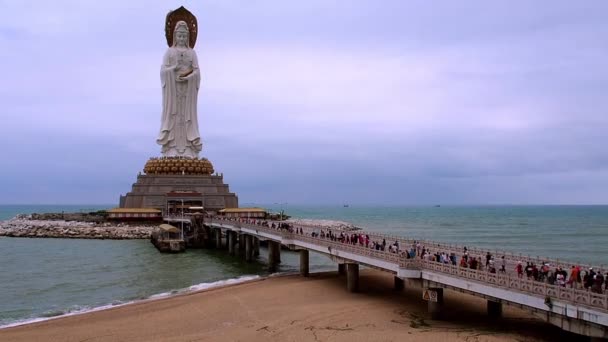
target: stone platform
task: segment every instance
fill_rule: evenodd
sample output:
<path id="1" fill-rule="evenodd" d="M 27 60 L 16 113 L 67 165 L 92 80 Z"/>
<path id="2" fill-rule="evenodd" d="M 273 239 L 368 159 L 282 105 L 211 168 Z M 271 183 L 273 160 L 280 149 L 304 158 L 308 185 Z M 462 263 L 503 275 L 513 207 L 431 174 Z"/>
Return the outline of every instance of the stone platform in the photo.
<path id="1" fill-rule="evenodd" d="M 150 175 L 142 174 L 137 176 L 137 182 L 133 184 L 132 191 L 120 197 L 120 208 L 154 208 L 162 210 L 164 212 L 167 206 L 167 201 L 174 200 L 196 201 L 200 200 L 205 209 L 210 210 L 218 210 L 226 208 L 238 208 L 238 198 L 235 194 L 230 192 L 228 184 L 224 184 L 222 175 Z"/>
<path id="2" fill-rule="evenodd" d="M 176 211 L 177 206 L 181 204 L 180 208 L 191 206 L 203 206 L 206 210 L 213 211 L 228 208 L 238 208 L 239 204 L 238 197 L 228 189 L 228 184 L 224 184 L 224 174 L 214 174 L 213 166 L 210 161 L 205 158 L 197 158 L 164 157 L 160 158 L 150 158 L 144 168 L 144 173 L 137 174 L 137 179 L 130 192 L 120 198 L 120 208 L 152 208 L 161 210 L 164 216 Z"/>
<path id="3" fill-rule="evenodd" d="M 183 201 L 191 204 L 196 202 L 207 210 L 220 210 L 226 208 L 238 208 L 238 198 L 235 194 L 230 192 L 228 184 L 224 184 L 223 174 L 208 174 L 214 171 L 209 161 L 203 161 L 209 166 L 199 169 L 197 165 L 190 165 L 194 160 L 169 158 L 163 158 L 149 160 L 144 169 L 145 174 L 139 174 L 136 182 L 132 186 L 132 190 L 125 195 L 120 196 L 120 208 L 153 208 L 161 210 L 166 214 L 171 203 Z M 165 166 L 168 162 L 171 166 Z"/>

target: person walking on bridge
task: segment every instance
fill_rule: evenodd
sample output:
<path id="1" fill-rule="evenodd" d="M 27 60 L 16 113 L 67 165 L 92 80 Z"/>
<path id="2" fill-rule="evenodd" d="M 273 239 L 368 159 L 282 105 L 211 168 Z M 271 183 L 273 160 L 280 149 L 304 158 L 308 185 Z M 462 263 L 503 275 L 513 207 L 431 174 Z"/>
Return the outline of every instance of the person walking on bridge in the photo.
<path id="1" fill-rule="evenodd" d="M 523 278 L 523 268 L 522 263 L 523 262 L 519 261 L 515 269 L 517 273 L 518 277 L 519 278 Z"/>
<path id="2" fill-rule="evenodd" d="M 580 270 L 578 269 L 573 265 L 571 268 L 570 275 L 569 279 L 567 283 L 571 288 L 577 288 L 577 279 L 579 276 L 579 274 Z"/>
<path id="3" fill-rule="evenodd" d="M 460 267 L 466 268 L 468 267 L 466 258 L 464 256 L 464 254 L 460 261 Z"/>
<path id="4" fill-rule="evenodd" d="M 593 270 L 593 269 L 591 266 L 584 279 L 584 285 L 585 289 L 589 290 L 592 286 L 594 281 L 594 277 L 596 274 Z"/>
<path id="5" fill-rule="evenodd" d="M 592 288 L 592 292 L 600 294 L 602 294 L 602 288 L 604 284 L 604 277 L 600 271 L 594 276 Z"/>

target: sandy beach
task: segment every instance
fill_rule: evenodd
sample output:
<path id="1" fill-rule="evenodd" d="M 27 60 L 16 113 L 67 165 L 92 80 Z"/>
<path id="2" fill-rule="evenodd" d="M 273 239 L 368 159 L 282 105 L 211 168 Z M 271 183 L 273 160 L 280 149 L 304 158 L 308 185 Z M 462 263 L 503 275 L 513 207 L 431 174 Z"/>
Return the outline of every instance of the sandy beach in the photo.
<path id="1" fill-rule="evenodd" d="M 346 291 L 345 278 L 334 273 L 315 274 L 308 278 L 293 276 L 274 277 L 157 300 L 141 302 L 112 309 L 56 319 L 0 330 L 0 341 L 239 341 L 487 341 L 557 341 L 566 338 L 571 341 L 574 336 L 542 322 L 517 308 L 505 307 L 503 319 L 495 320 L 486 317 L 484 300 L 450 291 L 445 292 L 445 317 L 440 321 L 429 320 L 426 310 L 426 303 L 421 298 L 421 289 L 408 282 L 404 292 L 392 291 L 392 275 L 378 271 L 366 270 L 361 272 L 361 292 L 353 294 Z"/>

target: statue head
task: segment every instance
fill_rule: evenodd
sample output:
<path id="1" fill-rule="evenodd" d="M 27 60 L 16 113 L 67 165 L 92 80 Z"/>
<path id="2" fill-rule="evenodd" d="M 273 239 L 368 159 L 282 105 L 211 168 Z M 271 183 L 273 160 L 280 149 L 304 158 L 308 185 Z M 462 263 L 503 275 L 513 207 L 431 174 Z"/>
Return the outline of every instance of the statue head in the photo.
<path id="1" fill-rule="evenodd" d="M 179 21 L 175 26 L 173 40 L 173 46 L 191 47 L 189 45 L 189 31 L 187 23 L 184 21 Z"/>

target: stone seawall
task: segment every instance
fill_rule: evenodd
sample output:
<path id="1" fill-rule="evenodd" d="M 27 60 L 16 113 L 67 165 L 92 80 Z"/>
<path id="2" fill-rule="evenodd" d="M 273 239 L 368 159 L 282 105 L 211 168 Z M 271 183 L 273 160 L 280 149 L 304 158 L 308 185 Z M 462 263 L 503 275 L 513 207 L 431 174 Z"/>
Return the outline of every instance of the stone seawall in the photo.
<path id="1" fill-rule="evenodd" d="M 28 215 L 20 215 L 10 220 L 0 222 L 0 236 L 15 237 L 42 238 L 70 238 L 93 239 L 149 239 L 156 225 L 130 225 L 119 223 L 103 223 L 55 220 L 37 220 Z"/>
<path id="2" fill-rule="evenodd" d="M 361 230 L 361 228 L 356 227 L 351 223 L 343 221 L 336 220 L 316 219 L 310 219 L 290 218 L 284 222 L 291 223 L 297 225 L 311 226 L 315 226 L 321 228 L 327 228 L 340 231 L 350 231 Z"/>

